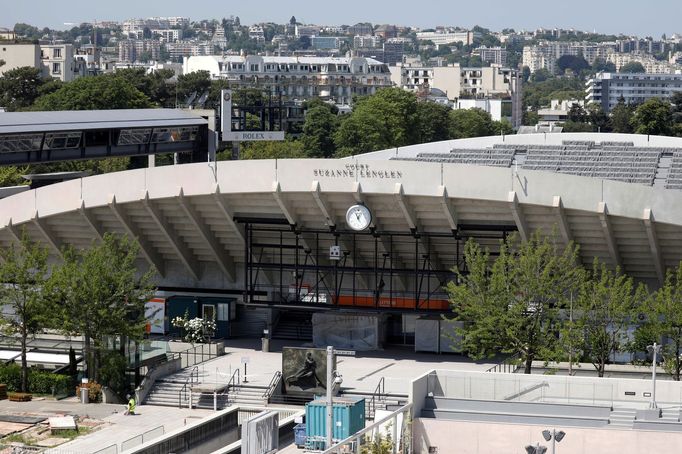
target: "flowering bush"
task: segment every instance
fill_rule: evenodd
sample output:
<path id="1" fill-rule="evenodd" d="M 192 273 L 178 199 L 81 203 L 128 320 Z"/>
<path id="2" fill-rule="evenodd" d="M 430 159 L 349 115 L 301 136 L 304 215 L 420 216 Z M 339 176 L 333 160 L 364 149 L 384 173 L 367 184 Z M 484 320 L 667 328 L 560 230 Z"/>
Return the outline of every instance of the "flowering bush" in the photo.
<path id="1" fill-rule="evenodd" d="M 215 320 L 207 320 L 197 317 L 190 320 L 187 311 L 183 317 L 175 317 L 171 322 L 174 327 L 181 328 L 184 334 L 183 338 L 186 342 L 197 343 L 207 342 L 214 335 L 216 328 Z"/>

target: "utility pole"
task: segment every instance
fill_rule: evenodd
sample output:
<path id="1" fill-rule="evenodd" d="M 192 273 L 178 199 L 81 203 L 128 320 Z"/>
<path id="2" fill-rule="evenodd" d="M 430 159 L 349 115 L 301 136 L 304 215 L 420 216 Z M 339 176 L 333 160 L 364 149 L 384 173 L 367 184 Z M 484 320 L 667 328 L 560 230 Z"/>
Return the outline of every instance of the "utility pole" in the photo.
<path id="1" fill-rule="evenodd" d="M 662 346 L 654 342 L 654 344 L 646 347 L 648 351 L 653 354 L 652 363 L 652 396 L 649 408 L 652 409 L 657 409 L 656 398 L 656 378 L 657 360 L 657 356 L 660 351 Z"/>

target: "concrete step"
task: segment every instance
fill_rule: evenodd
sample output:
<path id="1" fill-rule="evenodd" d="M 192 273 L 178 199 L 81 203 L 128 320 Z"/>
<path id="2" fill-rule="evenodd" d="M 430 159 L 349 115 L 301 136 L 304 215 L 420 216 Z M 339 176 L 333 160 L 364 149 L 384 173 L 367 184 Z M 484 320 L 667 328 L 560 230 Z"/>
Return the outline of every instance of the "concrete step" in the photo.
<path id="1" fill-rule="evenodd" d="M 634 422 L 636 417 L 636 410 L 632 409 L 616 409 L 611 412 L 609 419 L 609 425 L 625 427 L 633 427 Z"/>

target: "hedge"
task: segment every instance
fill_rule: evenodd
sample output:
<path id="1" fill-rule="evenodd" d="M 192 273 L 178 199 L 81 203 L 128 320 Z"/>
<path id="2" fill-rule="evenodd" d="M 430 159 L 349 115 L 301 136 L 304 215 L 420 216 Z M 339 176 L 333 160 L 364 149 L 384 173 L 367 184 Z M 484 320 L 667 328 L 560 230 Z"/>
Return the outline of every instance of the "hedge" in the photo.
<path id="1" fill-rule="evenodd" d="M 69 394 L 71 379 L 68 375 L 59 374 L 55 374 L 37 369 L 29 368 L 29 387 L 28 392 L 42 394 L 51 394 L 60 395 Z M 21 366 L 14 364 L 0 366 L 0 383 L 7 384 L 7 392 L 18 392 L 21 388 Z"/>

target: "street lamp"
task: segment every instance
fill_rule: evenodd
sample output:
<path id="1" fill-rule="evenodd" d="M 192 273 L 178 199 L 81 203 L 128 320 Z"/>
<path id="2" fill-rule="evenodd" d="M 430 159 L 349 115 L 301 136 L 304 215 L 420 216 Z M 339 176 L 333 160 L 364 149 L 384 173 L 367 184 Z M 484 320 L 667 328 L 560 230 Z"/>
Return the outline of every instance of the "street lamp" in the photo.
<path id="1" fill-rule="evenodd" d="M 566 434 L 564 431 L 556 431 L 556 429 L 550 430 L 543 430 L 542 432 L 543 438 L 547 441 L 552 441 L 552 454 L 556 454 L 556 443 L 562 441 Z"/>
<path id="2" fill-rule="evenodd" d="M 525 448 L 527 454 L 544 454 L 547 450 L 548 449 L 544 446 L 540 446 L 538 442 L 535 446 L 531 445 L 527 445 Z"/>
<path id="3" fill-rule="evenodd" d="M 647 346 L 647 351 L 653 355 L 652 362 L 652 396 L 650 404 L 650 409 L 657 409 L 656 398 L 656 376 L 657 360 L 657 356 L 660 352 L 662 346 L 654 342 L 654 344 Z"/>

